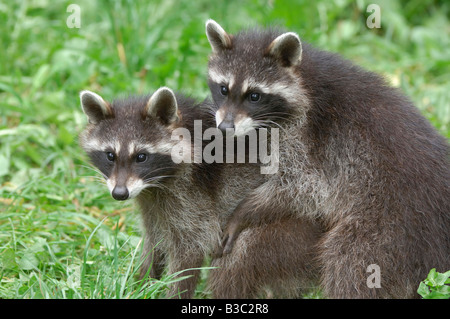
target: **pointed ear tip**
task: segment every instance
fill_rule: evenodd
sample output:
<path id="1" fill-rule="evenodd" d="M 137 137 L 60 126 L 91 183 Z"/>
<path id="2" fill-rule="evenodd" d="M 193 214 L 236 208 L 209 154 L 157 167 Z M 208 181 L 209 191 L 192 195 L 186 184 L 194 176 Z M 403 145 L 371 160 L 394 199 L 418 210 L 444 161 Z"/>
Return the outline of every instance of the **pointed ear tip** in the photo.
<path id="1" fill-rule="evenodd" d="M 218 25 L 218 24 L 215 20 L 211 19 L 208 19 L 205 24 L 205 26 L 207 29 L 209 25 L 210 26 Z"/>
<path id="2" fill-rule="evenodd" d="M 285 47 L 287 44 L 287 46 L 292 48 L 292 46 L 297 47 L 300 52 L 302 51 L 302 44 L 300 38 L 297 33 L 293 32 L 287 32 L 278 36 L 271 44 L 269 48 L 270 51 L 273 52 L 277 50 L 281 47 Z"/>
<path id="3" fill-rule="evenodd" d="M 291 34 L 291 36 L 295 37 L 295 38 L 300 44 L 301 46 L 301 40 L 298 34 L 294 32 L 289 33 Z"/>
<path id="4" fill-rule="evenodd" d="M 278 37 L 279 40 L 284 39 L 295 39 L 297 41 L 301 44 L 301 40 L 298 34 L 294 32 L 288 32 L 283 34 Z"/>
<path id="5" fill-rule="evenodd" d="M 218 23 L 215 21 L 211 19 L 208 19 L 206 22 L 205 27 L 208 38 L 210 33 L 213 36 L 215 36 L 215 34 L 226 34 L 226 32 L 222 26 Z"/>
<path id="6" fill-rule="evenodd" d="M 95 98 L 99 97 L 102 98 L 99 95 L 91 91 L 87 90 L 82 90 L 79 94 L 80 100 L 82 100 L 85 96 L 88 97 L 88 96 L 91 97 L 95 97 Z"/>
<path id="7" fill-rule="evenodd" d="M 84 90 L 79 93 L 79 98 L 83 109 L 84 109 L 84 105 L 86 102 L 86 97 L 90 96 L 91 94 L 91 92 L 87 90 Z"/>
<path id="8" fill-rule="evenodd" d="M 172 89 L 168 88 L 170 87 L 162 86 L 164 87 L 160 87 L 155 93 L 159 93 L 157 94 L 164 93 L 168 93 L 172 95 L 175 95 Z"/>

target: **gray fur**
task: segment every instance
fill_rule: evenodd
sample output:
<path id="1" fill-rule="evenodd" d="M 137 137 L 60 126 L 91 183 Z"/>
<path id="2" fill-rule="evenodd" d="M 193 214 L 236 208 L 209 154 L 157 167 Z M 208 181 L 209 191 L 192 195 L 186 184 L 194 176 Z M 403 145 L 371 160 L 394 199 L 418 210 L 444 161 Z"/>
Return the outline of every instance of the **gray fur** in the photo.
<path id="1" fill-rule="evenodd" d="M 319 265 L 322 270 L 321 283 L 327 298 L 418 298 L 416 291 L 419 283 L 433 267 L 442 272 L 450 270 L 450 192 L 449 145 L 408 100 L 397 90 L 390 87 L 377 75 L 363 70 L 333 54 L 317 50 L 303 42 L 301 63 L 289 67 L 280 59 L 267 54 L 273 40 L 284 32 L 276 30 L 251 30 L 228 36 L 233 39 L 233 47 L 220 51 L 214 50 L 209 62 L 210 86 L 217 108 L 259 119 L 259 123 L 280 128 L 280 169 L 239 204 L 225 230 L 225 253 L 234 252 L 233 242 L 246 227 L 252 227 L 292 216 L 315 218 L 320 221 L 326 231 L 318 246 Z M 266 111 L 266 116 L 256 115 L 256 107 L 250 108 L 237 97 L 249 78 L 271 89 L 271 94 L 279 97 L 278 105 L 272 100 Z M 369 288 L 367 266 L 377 264 L 381 271 L 381 288 Z M 226 98 L 220 97 L 215 91 L 218 85 L 213 79 L 222 79 L 221 85 L 233 84 Z M 270 106 L 279 108 L 276 117 L 271 117 Z"/>
<path id="2" fill-rule="evenodd" d="M 175 166 L 169 158 L 163 166 L 171 167 L 170 176 L 159 176 L 137 195 L 136 199 L 141 212 L 144 236 L 144 263 L 141 270 L 141 278 L 150 270 L 150 277 L 158 279 L 166 268 L 169 275 L 185 270 L 180 276 L 193 275 L 172 285 L 167 296 L 188 298 L 193 296 L 199 273 L 195 268 L 201 267 L 206 256 L 212 253 L 220 243 L 222 229 L 233 210 L 246 195 L 264 181 L 265 176 L 260 174 L 260 166 L 247 164 L 194 164 L 182 163 Z M 314 250 L 320 234 L 319 226 L 306 219 L 289 219 L 261 227 L 249 228 L 237 243 L 240 250 L 221 258 L 214 259 L 212 265 L 219 268 L 211 271 L 208 286 L 215 298 L 250 298 L 261 296 L 268 288 L 274 296 L 298 297 L 307 288 L 311 286 L 309 274 L 318 272 L 314 267 Z M 211 105 L 207 101 L 199 105 L 193 101 L 178 94 L 177 101 L 161 99 L 157 96 L 132 98 L 114 101 L 111 105 L 115 117 L 102 120 L 96 124 L 90 123 L 80 137 L 81 145 L 97 164 L 96 151 L 117 151 L 117 166 L 110 170 L 112 175 L 121 173 L 130 178 L 136 173 L 135 163 L 127 158 L 130 144 L 143 145 L 159 154 L 168 155 L 168 146 L 172 145 L 171 132 L 178 127 L 185 127 L 192 131 L 193 120 L 203 119 L 203 129 L 214 126 L 214 121 L 209 112 Z M 161 111 L 164 107 L 154 101 L 164 101 L 170 106 L 168 112 L 147 112 L 149 102 Z M 165 98 L 176 95 L 166 94 L 168 89 L 156 91 L 163 92 Z M 179 121 L 170 121 L 177 110 Z M 268 238 L 275 238 L 279 241 L 268 242 Z M 295 243 L 285 247 L 285 241 Z M 152 171 L 151 161 L 147 170 Z M 156 114 L 165 114 L 163 119 Z M 109 179 L 108 173 L 102 173 Z"/>

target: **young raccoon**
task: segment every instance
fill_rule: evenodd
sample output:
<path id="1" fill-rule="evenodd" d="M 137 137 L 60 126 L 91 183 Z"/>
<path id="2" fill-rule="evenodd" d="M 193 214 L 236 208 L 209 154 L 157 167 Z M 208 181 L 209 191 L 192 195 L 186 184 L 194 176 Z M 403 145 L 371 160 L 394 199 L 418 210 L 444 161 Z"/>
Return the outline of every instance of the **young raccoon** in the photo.
<path id="1" fill-rule="evenodd" d="M 325 295 L 332 298 L 406 298 L 417 297 L 416 288 L 432 267 L 442 272 L 450 269 L 450 190 L 449 145 L 408 100 L 397 90 L 387 85 L 381 77 L 358 67 L 334 54 L 321 51 L 301 42 L 296 33 L 273 30 L 256 30 L 230 35 L 216 22 L 209 20 L 206 24 L 206 33 L 213 51 L 209 61 L 209 84 L 216 107 L 216 124 L 221 129 L 234 128 L 237 135 L 262 126 L 280 127 L 280 160 L 278 173 L 270 176 L 266 182 L 254 190 L 234 211 L 224 232 L 223 242 L 225 254 L 230 252 L 239 233 L 247 227 L 267 223 L 288 216 L 307 216 L 320 220 L 326 230 L 318 249 L 322 277 L 321 281 Z M 379 269 L 378 277 L 381 285 L 369 283 L 372 269 Z"/>
<path id="2" fill-rule="evenodd" d="M 186 143 L 194 150 L 194 141 L 178 141 L 176 128 L 186 128 L 194 136 L 194 120 L 202 120 L 202 128 L 214 127 L 214 120 L 210 114 L 208 101 L 200 104 L 179 94 L 175 95 L 169 88 L 160 88 L 151 96 L 129 98 L 108 103 L 95 93 L 84 91 L 80 94 L 82 109 L 90 121 L 80 138 L 80 143 L 94 164 L 102 173 L 113 198 L 120 200 L 135 198 L 140 208 L 145 236 L 144 245 L 145 260 L 141 270 L 141 279 L 149 269 L 151 278 L 160 278 L 165 267 L 170 274 L 189 269 L 181 274 L 193 276 L 172 285 L 169 296 L 179 295 L 185 299 L 193 296 L 199 273 L 195 268 L 201 267 L 205 256 L 215 249 L 219 242 L 222 228 L 231 213 L 240 201 L 263 181 L 257 165 L 243 164 L 190 163 L 179 159 L 180 154 L 172 151 L 176 143 Z M 209 287 L 216 298 L 247 298 L 259 296 L 268 286 L 279 296 L 298 296 L 301 292 L 299 288 L 309 285 L 310 273 L 314 273 L 313 262 L 314 244 L 318 243 L 319 227 L 307 221 L 295 220 L 279 222 L 246 230 L 236 243 L 237 251 L 212 263 L 219 268 L 211 271 Z M 281 240 L 288 236 L 292 245 L 287 247 Z M 276 237 L 280 241 L 266 243 L 268 237 Z M 280 282 L 291 282 L 290 286 L 279 287 Z M 273 262 L 267 263 L 266 254 L 273 256 Z"/>

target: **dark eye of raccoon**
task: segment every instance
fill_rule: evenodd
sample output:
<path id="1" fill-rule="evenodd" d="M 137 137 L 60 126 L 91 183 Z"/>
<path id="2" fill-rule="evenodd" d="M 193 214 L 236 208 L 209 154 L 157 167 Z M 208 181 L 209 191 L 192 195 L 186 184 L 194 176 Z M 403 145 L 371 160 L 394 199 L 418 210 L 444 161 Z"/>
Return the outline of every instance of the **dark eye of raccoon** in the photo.
<path id="1" fill-rule="evenodd" d="M 141 153 L 137 155 L 136 158 L 136 162 L 145 162 L 147 158 L 147 155 L 143 153 Z"/>
<path id="2" fill-rule="evenodd" d="M 258 93 L 251 93 L 249 96 L 250 103 L 251 102 L 257 102 L 261 99 L 261 95 Z"/>
<path id="3" fill-rule="evenodd" d="M 110 152 L 107 152 L 106 154 L 108 161 L 112 161 L 111 162 L 115 160 L 115 157 L 114 153 Z"/>
<path id="4" fill-rule="evenodd" d="M 226 95 L 228 94 L 228 88 L 225 86 L 221 86 L 220 89 L 221 94 L 225 96 Z"/>

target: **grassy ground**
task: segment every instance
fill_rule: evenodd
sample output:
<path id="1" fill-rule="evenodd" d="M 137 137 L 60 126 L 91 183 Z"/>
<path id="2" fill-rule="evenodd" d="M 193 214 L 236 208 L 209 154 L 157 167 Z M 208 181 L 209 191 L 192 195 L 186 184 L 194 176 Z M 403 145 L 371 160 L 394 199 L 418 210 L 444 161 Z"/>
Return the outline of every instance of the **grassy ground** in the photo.
<path id="1" fill-rule="evenodd" d="M 276 0 L 230 1 L 183 1 L 165 0 L 141 1 L 7 1 L 0 4 L 0 148 L 0 298 L 156 298 L 161 296 L 168 278 L 142 290 L 134 276 L 138 266 L 140 245 L 138 217 L 132 204 L 114 202 L 91 168 L 77 143 L 77 136 L 86 123 L 79 106 L 78 92 L 84 89 L 90 89 L 109 99 L 115 96 L 152 91 L 163 85 L 182 90 L 202 99 L 208 92 L 206 81 L 206 63 L 210 50 L 204 31 L 205 20 L 212 17 L 232 33 L 246 26 L 279 24 L 299 33 L 302 39 L 322 48 L 340 53 L 369 69 L 383 74 L 404 91 L 443 135 L 450 137 L 450 37 L 449 4 L 445 1 L 416 0 L 408 1 L 280 1 Z M 378 3 L 381 9 L 381 29 L 366 28 L 368 3 Z M 74 2 L 81 10 L 81 28 L 69 28 L 66 23 L 71 13 L 66 10 Z M 198 297 L 206 297 L 200 284 Z"/>

